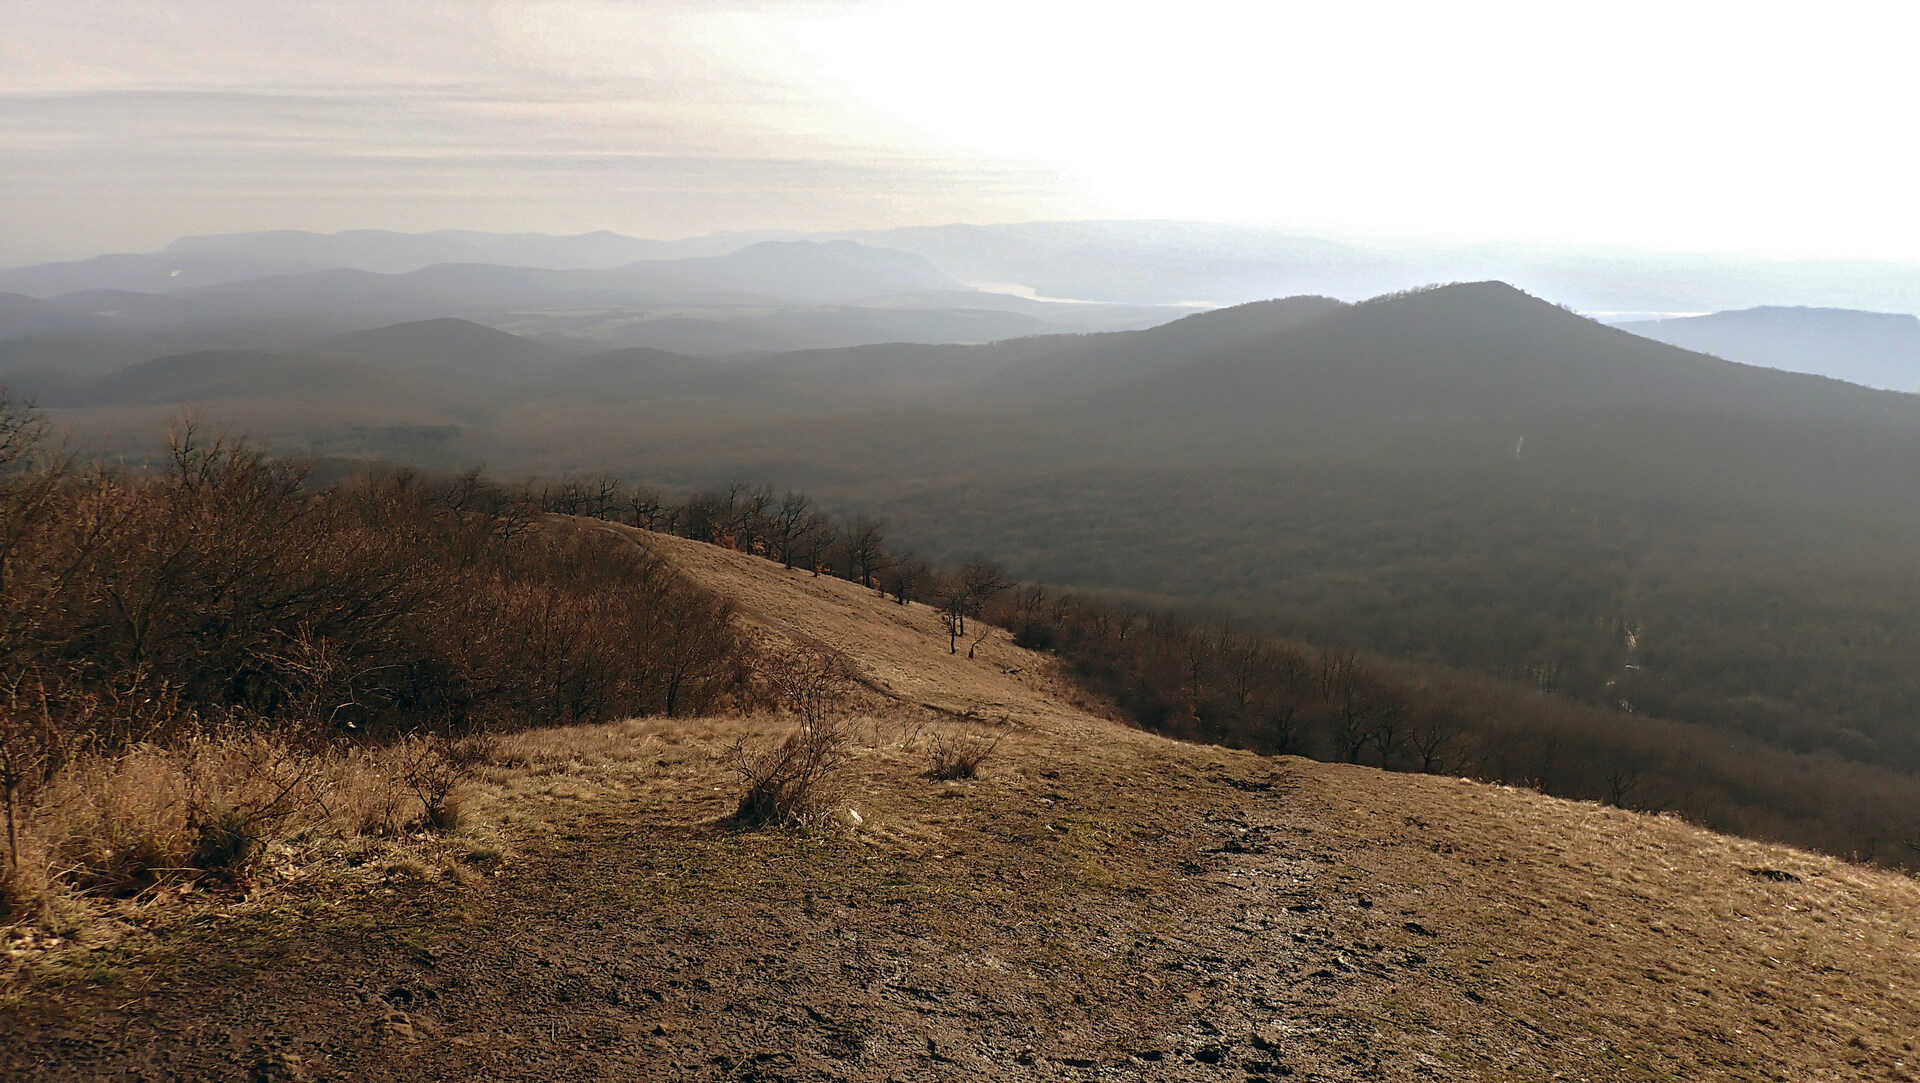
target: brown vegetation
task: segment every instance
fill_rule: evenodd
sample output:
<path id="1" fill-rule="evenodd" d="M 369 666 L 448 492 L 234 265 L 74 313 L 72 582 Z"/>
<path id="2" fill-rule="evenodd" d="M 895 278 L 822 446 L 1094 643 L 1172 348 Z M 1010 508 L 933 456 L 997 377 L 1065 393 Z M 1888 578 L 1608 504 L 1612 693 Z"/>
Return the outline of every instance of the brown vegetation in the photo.
<path id="1" fill-rule="evenodd" d="M 648 490 L 614 489 L 597 504 L 616 520 L 632 505 L 651 509 L 643 526 L 781 561 L 782 508 L 808 516 L 804 565 L 890 594 L 902 606 L 925 591 L 952 654 L 966 635 L 1004 624 L 1022 645 L 1057 652 L 1087 686 L 1118 703 L 1137 724 L 1172 736 L 1404 771 L 1464 775 L 1637 809 L 1673 811 L 1712 828 L 1805 846 L 1848 857 L 1910 867 L 1920 862 L 1920 782 L 1909 773 L 1628 710 L 1604 708 L 1555 691 L 1549 673 L 1512 680 L 1285 640 L 1224 620 L 1204 620 L 1098 595 L 1068 593 L 1016 582 L 995 563 L 977 557 L 944 572 L 885 548 L 883 524 L 865 517 L 838 522 L 795 493 L 776 505 L 770 491 L 737 483 L 674 502 Z M 569 495 L 601 486 L 564 482 L 546 487 L 536 499 L 551 507 L 588 506 Z"/>
<path id="2" fill-rule="evenodd" d="M 926 776 L 937 781 L 955 781 L 973 779 L 978 776 L 982 767 L 998 748 L 1002 738 L 991 739 L 959 731 L 949 732 L 936 732 L 929 738 L 931 763 Z"/>
<path id="3" fill-rule="evenodd" d="M 777 703 L 799 719 L 797 728 L 777 745 L 756 750 L 739 741 L 729 752 L 730 763 L 739 776 L 743 791 L 734 818 L 742 826 L 809 825 L 824 816 L 835 796 L 832 781 L 848 760 L 851 736 L 840 710 L 857 679 L 857 670 L 844 653 L 817 640 L 805 639 L 787 650 L 763 652 L 759 672 Z"/>
<path id="4" fill-rule="evenodd" d="M 1920 835 L 1920 783 L 1904 773 L 1817 754 L 1799 753 L 1699 726 L 1596 707 L 1534 688 L 1440 667 L 1425 667 L 1245 633 L 1226 623 L 1203 624 L 1095 598 L 1061 594 L 1047 605 L 999 612 L 1023 644 L 1050 647 L 1091 687 L 1115 699 L 1140 725 L 1176 737 L 1403 771 L 1469 776 L 1633 809 L 1673 812 L 1717 830 L 1806 846 L 1853 859 L 1912 867 L 1920 856 L 1907 842 Z"/>
<path id="5" fill-rule="evenodd" d="M 0 1002 L 0 1073 L 118 1076 L 165 1068 L 198 1078 L 299 1071 L 317 1078 L 977 1077 L 1031 1080 L 1150 1075 L 1177 1080 L 1574 1078 L 1671 1079 L 1900 1078 L 1914 1056 L 1916 884 L 1906 877 L 1785 848 L 1709 834 L 1682 822 L 1517 790 L 1171 741 L 1116 722 L 1055 657 L 1021 648 L 993 625 L 974 658 L 942 652 L 939 612 L 714 546 L 661 537 L 651 543 L 772 643 L 827 641 L 857 663 L 863 690 L 828 714 L 849 724 L 835 808 L 858 802 L 862 821 L 810 832 L 726 830 L 739 801 L 727 750 L 770 745 L 794 725 L 795 710 L 520 730 L 500 737 L 467 789 L 469 821 L 497 828 L 510 855 L 476 891 L 390 876 L 378 895 L 317 916 L 275 914 L 184 928 L 151 955 L 117 951 L 30 978 L 32 995 Z M 968 785 L 927 785 L 925 734 L 957 716 L 995 720 L 993 768 Z"/>
<path id="6" fill-rule="evenodd" d="M 724 603 L 686 580 L 636 540 L 545 518 L 526 499 L 471 475 L 433 483 L 407 472 L 368 474 L 320 488 L 296 465 L 181 427 L 160 470 L 86 469 L 47 453 L 33 413 L 0 401 L 0 788 L 8 832 L 3 898 L 20 914 L 64 890 L 107 895 L 142 890 L 166 875 L 226 874 L 244 865 L 265 840 L 323 822 L 351 831 L 395 829 L 391 807 L 372 824 L 339 795 L 358 784 L 327 764 L 359 762 L 353 746 L 393 741 L 387 768 L 431 827 L 445 831 L 458 821 L 458 785 L 473 748 L 447 738 L 552 722 L 706 710 L 743 679 L 747 655 Z"/>

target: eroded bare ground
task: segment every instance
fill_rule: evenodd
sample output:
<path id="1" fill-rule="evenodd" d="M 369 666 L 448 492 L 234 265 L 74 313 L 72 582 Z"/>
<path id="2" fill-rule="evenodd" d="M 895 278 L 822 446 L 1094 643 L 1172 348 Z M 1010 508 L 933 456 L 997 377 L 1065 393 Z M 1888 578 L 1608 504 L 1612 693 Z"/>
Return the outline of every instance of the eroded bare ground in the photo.
<path id="1" fill-rule="evenodd" d="M 722 752 L 737 737 L 778 733 L 777 718 L 658 721 L 527 735 L 518 764 L 493 771 L 474 811 L 508 837 L 516 855 L 482 888 L 418 884 L 332 914 L 200 922 L 38 988 L 0 1015 L 7 1078 L 1253 1079 L 1912 1079 L 1920 1024 L 1920 891 L 1912 881 L 1797 852 L 1704 834 L 1678 823 L 1462 782 L 1266 758 L 1150 738 L 1087 713 L 1041 659 L 995 639 L 975 661 L 948 655 L 928 612 L 879 602 L 856 587 L 669 540 L 675 555 L 767 629 L 820 634 L 855 654 L 874 689 L 858 719 L 862 748 L 844 801 L 860 818 L 807 833 L 734 833 L 718 823 L 731 806 Z M 926 734 L 959 724 L 1004 738 L 981 779 L 950 783 L 924 779 Z"/>

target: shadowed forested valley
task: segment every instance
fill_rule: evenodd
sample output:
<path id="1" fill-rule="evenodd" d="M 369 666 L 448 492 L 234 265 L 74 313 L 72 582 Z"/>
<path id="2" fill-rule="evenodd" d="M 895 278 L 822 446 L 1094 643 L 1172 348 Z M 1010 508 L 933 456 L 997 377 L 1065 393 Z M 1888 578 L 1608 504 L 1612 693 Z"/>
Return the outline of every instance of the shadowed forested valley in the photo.
<path id="1" fill-rule="evenodd" d="M 1717 819 L 1740 824 L 1792 786 L 1753 783 L 1775 798 L 1726 797 L 1747 783 L 1729 776 L 1711 798 L 1683 797 L 1684 781 L 1632 786 L 1643 752 L 1567 751 L 1526 728 L 1557 711 L 1589 711 L 1571 730 L 1651 734 L 1643 717 L 1692 728 L 1630 744 L 1694 748 L 1733 767 L 1767 748 L 1835 781 L 1884 771 L 1885 812 L 1809 812 L 1825 847 L 1904 862 L 1920 829 L 1899 806 L 1920 766 L 1915 610 L 1920 607 L 1920 398 L 1694 354 L 1599 324 L 1498 282 L 1421 289 L 1354 304 L 1303 296 L 1189 315 L 1146 330 L 1038 336 L 971 345 L 886 344 L 718 357 L 530 339 L 450 318 L 332 336 L 286 352 L 193 352 L 115 369 L 67 395 L 49 416 L 81 442 L 140 460 L 183 405 L 331 470 L 372 458 L 450 472 L 478 462 L 507 481 L 569 479 L 683 500 L 698 492 L 805 491 L 815 503 L 884 528 L 888 562 L 953 567 L 983 553 L 1018 580 L 1094 594 L 1206 626 L 1429 669 L 1461 698 L 1477 679 L 1535 705 L 1479 709 L 1473 728 L 1510 734 L 1506 766 L 1479 769 L 1502 778 L 1655 807 L 1749 808 Z M 1448 771 L 1468 766 L 1388 740 L 1308 742 L 1314 754 Z M 1143 716 L 1202 733 L 1232 728 L 1180 697 L 1140 692 Z M 823 277 L 861 254 L 849 245 L 806 272 Z M 1290 741 L 1243 733 L 1237 740 L 1285 748 Z M 1552 781 L 1575 758 L 1583 781 Z"/>

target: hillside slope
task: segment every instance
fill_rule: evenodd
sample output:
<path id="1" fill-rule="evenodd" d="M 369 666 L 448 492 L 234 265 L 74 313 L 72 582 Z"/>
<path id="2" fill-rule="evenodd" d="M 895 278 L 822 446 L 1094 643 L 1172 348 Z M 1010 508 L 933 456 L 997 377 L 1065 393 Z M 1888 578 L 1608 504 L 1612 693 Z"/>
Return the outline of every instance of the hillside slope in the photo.
<path id="1" fill-rule="evenodd" d="M 1550 685 L 1583 701 L 1730 730 L 1778 746 L 1908 771 L 1920 769 L 1912 659 L 1920 649 L 1920 578 L 1910 557 L 1920 542 L 1920 398 L 1720 360 L 1612 329 L 1494 281 L 1442 287 L 1350 305 L 1312 297 L 1206 313 L 1137 333 L 1040 337 L 972 347 L 888 345 L 780 355 L 729 368 L 720 391 L 664 394 L 651 370 L 614 371 L 589 394 L 527 394 L 463 437 L 466 458 L 553 474 L 607 471 L 682 490 L 746 479 L 805 489 L 825 505 L 884 516 L 898 548 L 950 563 L 986 551 L 1024 578 L 1066 587 L 1148 593 L 1312 642 Z"/>
<path id="2" fill-rule="evenodd" d="M 1844 309 L 1764 306 L 1688 317 L 1618 323 L 1620 329 L 1655 340 L 1744 363 L 1824 376 L 1872 387 L 1911 392 L 1920 391 L 1920 320 L 1911 314 L 1867 312 Z"/>
<path id="3" fill-rule="evenodd" d="M 516 855 L 480 889 L 395 880 L 365 900 L 332 907 L 268 902 L 231 920 L 199 921 L 156 943 L 0 1003 L 0 1071 L 15 1079 L 162 1073 L 202 1078 L 1179 1079 L 1910 1079 L 1920 1002 L 1920 887 L 1910 880 L 1795 851 L 1711 835 L 1679 823 L 1462 781 L 1397 775 L 1169 742 L 1112 722 L 1039 656 L 994 634 L 974 659 L 948 652 L 932 611 L 882 600 L 855 585 L 670 537 L 643 537 L 727 597 L 762 635 L 822 637 L 852 655 L 867 690 L 854 721 L 858 747 L 837 826 L 804 834 L 730 832 L 719 825 L 733 797 L 723 753 L 734 741 L 773 738 L 787 723 L 760 715 L 541 730 L 512 738 L 471 814 L 506 837 Z M 929 737 L 964 730 L 1001 741 L 979 780 L 941 783 L 923 778 Z"/>

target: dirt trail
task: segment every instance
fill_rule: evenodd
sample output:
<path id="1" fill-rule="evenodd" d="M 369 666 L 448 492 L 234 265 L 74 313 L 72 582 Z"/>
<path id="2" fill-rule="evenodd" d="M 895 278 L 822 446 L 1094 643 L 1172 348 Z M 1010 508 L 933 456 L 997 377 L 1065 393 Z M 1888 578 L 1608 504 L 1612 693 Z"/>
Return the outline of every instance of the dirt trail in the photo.
<path id="1" fill-rule="evenodd" d="M 661 538 L 673 556 L 767 630 L 821 636 L 854 654 L 874 690 L 858 721 L 865 738 L 846 797 L 861 822 L 806 834 L 739 834 L 716 826 L 730 805 L 720 751 L 738 737 L 777 733 L 777 719 L 656 720 L 605 728 L 594 747 L 617 749 L 614 767 L 537 765 L 500 781 L 487 809 L 519 831 L 515 859 L 484 890 L 420 885 L 323 919 L 198 924 L 123 964 L 117 980 L 50 987 L 0 1015 L 0 1075 L 7 1078 L 566 1079 L 1910 1079 L 1920 1058 L 1920 889 L 1911 881 L 1787 850 L 1708 835 L 1678 823 L 1475 784 L 1268 758 L 1152 738 L 1091 713 L 1044 659 L 994 638 L 975 660 L 948 654 L 932 613 L 721 550 Z M 917 735 L 970 715 L 1004 740 L 980 780 L 929 782 Z"/>

